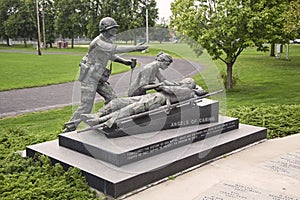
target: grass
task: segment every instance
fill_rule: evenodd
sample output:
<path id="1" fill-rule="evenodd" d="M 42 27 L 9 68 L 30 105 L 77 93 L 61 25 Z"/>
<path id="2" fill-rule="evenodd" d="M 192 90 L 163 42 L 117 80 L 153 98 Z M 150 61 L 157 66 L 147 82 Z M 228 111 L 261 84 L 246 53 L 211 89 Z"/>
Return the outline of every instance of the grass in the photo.
<path id="1" fill-rule="evenodd" d="M 241 105 L 264 104 L 300 104 L 300 45 L 291 45 L 290 56 L 290 60 L 288 61 L 284 59 L 278 59 L 269 56 L 269 52 L 264 53 L 251 49 L 245 51 L 238 59 L 234 67 L 238 75 L 240 80 L 233 90 L 227 92 L 227 106 L 231 108 Z"/>
<path id="2" fill-rule="evenodd" d="M 48 55 L 38 56 L 33 54 L 15 53 L 0 53 L 0 59 L 4 62 L 1 62 L 0 67 L 0 72 L 3 78 L 1 78 L 0 83 L 0 91 L 21 88 L 40 86 L 62 83 L 71 81 L 75 80 L 78 69 L 79 69 L 78 64 L 82 56 L 78 55 L 54 55 L 50 54 Z"/>
<path id="3" fill-rule="evenodd" d="M 0 52 L 0 58 L 2 62 L 0 64 L 0 72 L 3 76 L 0 80 L 0 91 L 41 86 L 70 82 L 76 80 L 79 72 L 78 64 L 83 56 L 87 51 L 87 47 L 81 47 L 62 49 L 55 48 L 44 50 L 42 56 L 35 54 L 35 49 L 31 47 L 26 48 L 21 45 L 16 45 L 12 47 L 1 45 L 0 50 L 8 52 Z M 184 58 L 183 56 L 189 52 L 189 56 L 194 53 L 185 45 L 178 44 L 165 44 L 163 45 L 155 45 L 150 47 L 152 51 L 143 55 L 155 57 L 159 51 L 165 51 L 177 58 Z M 114 62 L 112 74 L 115 74 L 128 71 L 129 67 Z M 137 52 L 132 55 L 141 55 L 141 53 Z M 194 57 L 190 56 L 186 59 L 191 59 Z"/>
<path id="4" fill-rule="evenodd" d="M 79 72 L 79 68 L 78 64 L 85 53 L 71 53 L 57 52 L 62 54 L 45 54 L 41 56 L 25 53 L 26 48 L 24 51 L 19 52 L 0 52 L 0 58 L 2 62 L 0 64 L 0 71 L 1 75 L 0 84 L 0 91 L 23 88 L 42 86 L 69 82 L 77 80 L 77 77 Z M 117 63 L 113 63 L 113 74 L 124 72 L 129 70 L 131 68 Z"/>
<path id="5" fill-rule="evenodd" d="M 35 162 L 31 159 L 24 159 L 14 152 L 24 149 L 26 146 L 55 139 L 62 129 L 63 123 L 69 119 L 73 111 L 72 106 L 61 109 L 32 113 L 16 117 L 11 117 L 0 119 L 0 195 L 0 199 L 12 199 L 16 198 L 31 199 L 100 199 L 88 187 L 78 170 L 73 168 L 65 173 L 60 165 L 51 166 L 48 159 L 44 157 L 39 157 L 40 162 Z M 269 57 L 267 53 L 257 52 L 253 49 L 246 50 L 237 61 L 235 68 L 241 80 L 232 91 L 226 91 L 228 115 L 240 118 L 241 122 L 268 128 L 268 138 L 280 137 L 300 132 L 299 117 L 300 103 L 299 98 L 300 46 L 294 45 L 291 48 L 291 61 L 279 60 Z M 46 54 L 40 57 L 36 55 L 15 53 L 0 53 L 0 57 L 3 62 L 0 66 L 2 75 L 0 86 L 10 83 L 12 79 L 19 88 L 34 80 L 38 86 L 43 79 L 56 79 L 64 71 L 64 76 L 68 77 L 66 81 L 73 80 L 78 70 L 77 64 L 83 54 L 78 50 L 79 54 L 66 54 L 60 55 Z M 213 88 L 215 83 L 220 88 L 220 79 L 217 72 L 223 68 L 223 64 L 219 62 L 214 63 L 205 53 L 198 59 L 186 46 L 179 44 L 153 44 L 150 51 L 147 55 L 154 56 L 163 49 L 175 57 L 188 59 L 200 62 L 207 67 L 201 74 L 194 77 L 198 83 L 206 88 Z M 6 77 L 14 75 L 11 79 Z M 102 106 L 98 104 L 95 109 Z"/>
<path id="6" fill-rule="evenodd" d="M 234 73 L 238 75 L 239 81 L 232 91 L 228 91 L 216 99 L 220 101 L 222 111 L 244 105 L 273 104 L 300 104 L 300 83 L 299 79 L 300 71 L 300 45 L 290 45 L 290 56 L 291 60 L 278 59 L 269 56 L 269 52 L 257 52 L 254 48 L 246 49 L 238 59 L 234 66 Z M 87 47 L 77 47 L 73 49 L 59 49 L 55 48 L 50 50 L 61 53 L 65 51 L 65 54 L 46 54 L 39 56 L 31 54 L 13 53 L 0 53 L 0 57 L 2 61 L 0 65 L 0 71 L 3 76 L 0 80 L 0 90 L 6 90 L 25 87 L 32 87 L 44 85 L 63 83 L 76 80 L 79 68 L 78 63 L 86 51 Z M 214 91 L 224 89 L 219 73 L 225 69 L 224 63 L 217 61 L 212 61 L 206 52 L 198 58 L 188 45 L 168 43 L 156 44 L 151 43 L 149 52 L 143 55 L 155 57 L 159 51 L 164 51 L 170 54 L 174 57 L 199 62 L 205 66 L 205 70 L 193 77 L 197 83 L 209 91 Z M 129 70 L 127 66 L 119 65 L 115 63 L 113 69 L 113 73 L 118 73 Z M 33 48 L 16 47 L 15 49 L 26 51 Z M 141 55 L 139 52 L 131 54 L 135 55 Z M 2 46 L 3 49 L 9 49 Z"/>

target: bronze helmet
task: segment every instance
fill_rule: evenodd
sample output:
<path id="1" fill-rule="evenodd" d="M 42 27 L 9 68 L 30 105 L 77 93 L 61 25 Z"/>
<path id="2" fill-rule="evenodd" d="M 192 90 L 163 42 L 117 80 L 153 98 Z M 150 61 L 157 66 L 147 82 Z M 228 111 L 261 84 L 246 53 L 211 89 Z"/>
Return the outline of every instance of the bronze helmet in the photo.
<path id="1" fill-rule="evenodd" d="M 119 27 L 119 26 L 115 20 L 113 18 L 109 17 L 104 17 L 106 18 L 101 19 L 99 25 L 99 27 L 100 33 L 116 27 L 116 28 Z"/>

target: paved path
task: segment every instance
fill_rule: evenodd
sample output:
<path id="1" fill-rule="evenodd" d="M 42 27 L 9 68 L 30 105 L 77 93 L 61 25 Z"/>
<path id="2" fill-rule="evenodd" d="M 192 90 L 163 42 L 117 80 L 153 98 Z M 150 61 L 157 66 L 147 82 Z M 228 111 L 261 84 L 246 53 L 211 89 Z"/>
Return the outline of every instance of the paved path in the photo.
<path id="1" fill-rule="evenodd" d="M 251 147 L 239 152 L 210 163 L 194 170 L 177 177 L 173 180 L 169 180 L 127 198 L 125 200 L 152 200 L 156 199 L 171 200 L 248 200 L 300 200 L 300 134 L 290 136 L 278 139 L 272 139 Z"/>
<path id="2" fill-rule="evenodd" d="M 57 108 L 79 103 L 79 91 L 80 91 L 78 82 L 72 82 L 68 83 L 42 87 L 30 88 L 13 90 L 9 91 L 0 92 L 0 118 L 9 116 L 13 116 L 25 113 Z M 189 62 L 184 60 L 175 59 L 171 66 L 166 70 L 162 72 L 168 80 L 178 80 L 184 77 L 189 77 L 198 73 L 203 70 L 204 66 L 198 63 L 193 62 Z M 109 81 L 117 93 L 118 96 L 123 96 L 127 95 L 130 77 L 130 72 L 114 75 L 110 77 Z M 141 56 L 135 56 L 142 65 L 144 65 L 153 61 L 153 57 Z M 134 78 L 139 69 L 135 69 L 133 75 Z M 98 95 L 97 102 L 100 98 Z"/>

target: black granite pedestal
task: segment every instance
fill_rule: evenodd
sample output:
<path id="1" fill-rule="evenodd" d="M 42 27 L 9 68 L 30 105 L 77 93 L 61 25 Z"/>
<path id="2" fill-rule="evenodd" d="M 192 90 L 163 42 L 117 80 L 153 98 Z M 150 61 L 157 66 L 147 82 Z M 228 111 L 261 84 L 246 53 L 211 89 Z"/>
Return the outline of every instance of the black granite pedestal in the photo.
<path id="1" fill-rule="evenodd" d="M 56 140 L 26 147 L 27 156 L 33 157 L 36 153 L 40 153 L 50 157 L 52 163 L 61 163 L 64 168 L 73 167 L 79 168 L 82 172 L 90 186 L 104 193 L 113 197 L 117 197 L 184 170 L 255 142 L 262 140 L 266 138 L 266 129 L 247 125 L 239 124 L 236 118 L 221 117 L 217 122 L 204 125 L 186 127 L 177 129 L 159 131 L 161 133 L 153 132 L 131 136 L 109 139 L 104 136 L 92 131 L 80 134 L 73 132 L 66 134 L 61 134 L 58 141 Z"/>
<path id="2" fill-rule="evenodd" d="M 117 166 L 120 166 L 150 157 L 170 150 L 206 139 L 210 137 L 216 136 L 238 128 L 239 124 L 238 119 L 221 116 L 215 123 L 204 124 L 200 125 L 188 126 L 176 129 L 170 129 L 162 131 L 124 137 L 116 138 L 107 138 L 104 134 L 100 134 L 96 131 L 88 131 L 79 133 L 75 132 L 65 133 L 59 135 L 59 145 L 98 159 L 108 162 Z"/>
<path id="3" fill-rule="evenodd" d="M 123 136 L 134 135 L 156 131 L 171 129 L 175 129 L 184 127 L 210 123 L 218 121 L 219 105 L 218 101 L 213 100 L 204 98 L 194 102 L 188 102 L 180 104 L 174 107 L 168 111 L 167 106 L 132 116 L 122 119 L 117 120 L 112 128 L 108 128 L 94 129 L 110 138 L 121 137 Z"/>

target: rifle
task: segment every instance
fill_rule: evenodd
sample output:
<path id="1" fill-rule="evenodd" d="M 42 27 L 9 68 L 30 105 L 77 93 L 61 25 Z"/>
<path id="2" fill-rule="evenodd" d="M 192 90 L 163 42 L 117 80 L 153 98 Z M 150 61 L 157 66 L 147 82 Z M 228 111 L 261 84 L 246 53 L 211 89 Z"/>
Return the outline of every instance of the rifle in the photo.
<path id="1" fill-rule="evenodd" d="M 208 93 L 204 95 L 188 99 L 184 101 L 179 102 L 174 104 L 161 106 L 161 107 L 141 113 L 129 116 L 116 120 L 115 124 L 120 124 L 127 123 L 125 122 L 133 119 L 131 118 L 137 118 L 142 117 L 146 115 L 154 114 L 163 111 L 161 110 L 165 110 L 166 114 L 169 114 L 172 109 L 179 108 L 185 105 L 193 103 L 194 104 L 201 101 L 201 99 L 209 97 L 220 93 L 224 91 L 223 90 L 219 90 L 211 93 Z M 94 130 L 102 128 L 106 128 L 107 127 L 103 124 L 98 124 L 100 125 L 92 126 L 91 126 L 88 128 L 77 131 L 78 133 L 90 130 Z"/>

